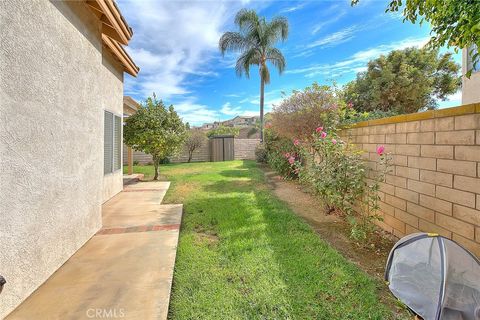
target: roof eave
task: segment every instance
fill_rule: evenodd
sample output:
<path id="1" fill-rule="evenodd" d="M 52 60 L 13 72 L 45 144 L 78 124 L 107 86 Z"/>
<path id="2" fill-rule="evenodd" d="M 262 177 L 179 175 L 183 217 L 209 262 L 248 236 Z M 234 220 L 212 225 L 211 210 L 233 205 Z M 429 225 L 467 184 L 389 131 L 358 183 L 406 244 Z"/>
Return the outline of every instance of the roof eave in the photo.
<path id="1" fill-rule="evenodd" d="M 113 0 L 87 0 L 86 3 L 92 10 L 100 19 L 102 23 L 102 33 L 109 35 L 113 39 L 119 42 L 124 45 L 128 45 L 129 40 L 133 37 L 133 32 L 122 15 L 119 9 Z"/>
<path id="2" fill-rule="evenodd" d="M 112 39 L 106 34 L 102 34 L 102 39 L 104 43 L 107 47 L 112 53 L 121 63 L 124 67 L 126 72 L 135 77 L 137 76 L 140 69 L 134 62 L 122 46 L 116 41 Z"/>

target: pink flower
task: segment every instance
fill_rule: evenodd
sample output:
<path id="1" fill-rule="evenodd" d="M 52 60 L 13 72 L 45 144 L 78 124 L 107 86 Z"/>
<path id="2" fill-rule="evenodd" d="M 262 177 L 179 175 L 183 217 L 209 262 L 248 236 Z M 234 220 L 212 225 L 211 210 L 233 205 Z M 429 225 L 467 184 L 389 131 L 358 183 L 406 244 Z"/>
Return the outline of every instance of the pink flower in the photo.
<path id="1" fill-rule="evenodd" d="M 347 104 L 348 108 L 353 108 L 353 104 L 354 103 L 350 102 Z"/>
<path id="2" fill-rule="evenodd" d="M 332 139 L 332 143 L 335 144 L 337 143 L 337 140 L 336 139 Z"/>
<path id="3" fill-rule="evenodd" d="M 317 127 L 316 130 L 317 134 L 318 133 L 323 131 L 323 127 Z"/>
<path id="4" fill-rule="evenodd" d="M 299 140 L 297 139 L 296 138 L 293 142 L 294 145 L 297 146 L 300 144 Z"/>
<path id="5" fill-rule="evenodd" d="M 290 164 L 294 164 L 295 160 L 295 158 L 294 157 L 290 157 L 288 160 L 288 161 Z"/>
<path id="6" fill-rule="evenodd" d="M 288 152 L 284 154 L 285 158 L 289 158 L 290 157 L 290 153 Z"/>
<path id="7" fill-rule="evenodd" d="M 385 147 L 382 145 L 380 145 L 377 149 L 377 154 L 379 155 L 383 155 L 384 151 L 385 151 Z"/>
<path id="8" fill-rule="evenodd" d="M 327 133 L 322 131 L 321 136 L 322 139 L 326 138 L 327 134 Z"/>

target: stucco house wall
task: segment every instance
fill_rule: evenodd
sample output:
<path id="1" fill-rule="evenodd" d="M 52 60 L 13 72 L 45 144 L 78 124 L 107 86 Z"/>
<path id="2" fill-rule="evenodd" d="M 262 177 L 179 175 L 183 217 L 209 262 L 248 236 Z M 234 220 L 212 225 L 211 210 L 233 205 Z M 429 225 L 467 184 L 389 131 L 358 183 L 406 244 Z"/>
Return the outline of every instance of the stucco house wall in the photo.
<path id="1" fill-rule="evenodd" d="M 101 80 L 104 87 L 104 92 L 108 94 L 102 96 L 102 106 L 104 110 L 111 112 L 115 115 L 120 116 L 123 122 L 123 71 L 120 66 L 108 52 L 104 52 L 104 56 L 102 64 L 104 66 Z M 123 172 L 121 168 L 113 173 L 105 174 L 103 178 L 102 203 L 106 201 L 122 190 L 123 186 Z M 103 139 L 102 141 L 102 157 L 103 155 Z M 103 127 L 103 113 L 102 115 L 102 129 Z M 102 166 L 103 164 L 103 156 L 102 158 Z"/>
<path id="2" fill-rule="evenodd" d="M 84 1 L 2 0 L 0 4 L 0 26 L 2 41 L 0 50 L 0 272 L 8 281 L 0 297 L 0 318 L 4 317 L 37 288 L 101 227 L 101 203 L 121 189 L 121 171 L 105 178 L 103 172 L 103 109 L 122 115 L 123 74 L 119 64 L 102 47 L 99 19 L 86 7 Z"/>
<path id="3" fill-rule="evenodd" d="M 472 73 L 470 78 L 463 76 L 462 79 L 462 104 L 468 104 L 480 102 L 480 70 Z M 467 55 L 467 49 L 462 49 L 462 73 L 464 76 L 467 71 L 467 67 L 468 58 Z"/>

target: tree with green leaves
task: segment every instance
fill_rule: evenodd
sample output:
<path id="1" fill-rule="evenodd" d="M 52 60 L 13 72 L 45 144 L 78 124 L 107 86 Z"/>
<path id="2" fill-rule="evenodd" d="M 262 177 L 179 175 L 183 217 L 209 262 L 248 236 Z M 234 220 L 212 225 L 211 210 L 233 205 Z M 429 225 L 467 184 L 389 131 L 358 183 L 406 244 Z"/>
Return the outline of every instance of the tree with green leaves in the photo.
<path id="1" fill-rule="evenodd" d="M 391 0 L 385 12 L 396 12 L 403 7 L 403 11 L 404 21 L 409 21 L 413 23 L 427 21 L 431 26 L 433 34 L 428 45 L 432 48 L 439 48 L 445 45 L 457 47 L 462 49 L 465 48 L 470 52 L 474 65 L 478 64 L 480 59 L 479 53 L 473 50 L 474 46 L 480 48 L 480 0 Z M 356 5 L 360 0 L 352 0 L 352 5 Z M 469 77 L 472 70 L 468 70 L 467 75 Z"/>
<path id="2" fill-rule="evenodd" d="M 284 71 L 286 64 L 285 59 L 280 50 L 273 46 L 279 41 L 286 41 L 288 34 L 288 20 L 284 17 L 275 17 L 268 23 L 264 17 L 259 17 L 254 10 L 241 9 L 236 15 L 235 22 L 239 29 L 239 32 L 227 32 L 223 34 L 219 41 L 219 47 L 223 56 L 228 51 L 232 51 L 241 53 L 236 62 L 236 72 L 238 76 L 244 75 L 249 78 L 251 65 L 256 65 L 259 67 L 260 83 L 260 137 L 263 142 L 264 106 L 264 91 L 265 85 L 270 83 L 270 73 L 267 63 L 270 63 L 276 68 L 280 74 Z"/>
<path id="3" fill-rule="evenodd" d="M 182 147 L 187 135 L 187 125 L 184 124 L 174 109 L 173 104 L 167 108 L 164 103 L 154 96 L 147 98 L 137 112 L 125 120 L 124 131 L 124 143 L 136 150 L 152 155 L 155 171 L 154 180 L 158 180 L 159 174 L 159 167 L 161 160 L 177 153 Z"/>
<path id="4" fill-rule="evenodd" d="M 235 137 L 239 135 L 239 128 L 233 127 L 229 127 L 221 125 L 216 128 L 208 131 L 206 134 L 209 138 L 214 136 L 225 135 L 232 135 Z"/>
<path id="5" fill-rule="evenodd" d="M 461 84 L 459 74 L 460 66 L 453 61 L 451 52 L 439 55 L 438 49 L 428 49 L 408 48 L 403 50 L 396 50 L 369 62 L 367 70 L 357 74 L 357 78 L 344 87 L 344 98 L 347 103 L 351 102 L 357 111 L 393 111 L 397 113 L 411 113 L 426 109 L 436 109 L 438 100 L 444 100 L 459 89 Z"/>

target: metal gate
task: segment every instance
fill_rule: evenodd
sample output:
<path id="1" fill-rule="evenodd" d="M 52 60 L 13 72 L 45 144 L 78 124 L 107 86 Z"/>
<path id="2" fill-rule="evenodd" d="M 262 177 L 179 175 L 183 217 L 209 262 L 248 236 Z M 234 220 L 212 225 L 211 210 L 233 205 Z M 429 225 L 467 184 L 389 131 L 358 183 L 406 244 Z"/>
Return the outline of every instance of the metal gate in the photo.
<path id="1" fill-rule="evenodd" d="M 223 136 L 215 136 L 210 138 L 210 156 L 212 162 L 223 161 L 227 161 L 234 160 L 234 136 L 228 135 Z"/>

